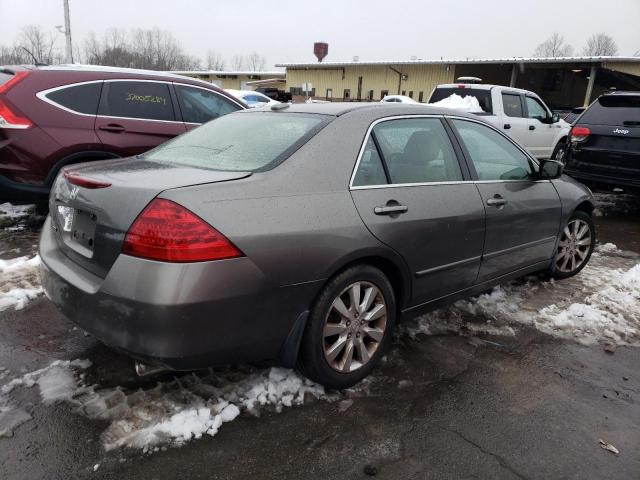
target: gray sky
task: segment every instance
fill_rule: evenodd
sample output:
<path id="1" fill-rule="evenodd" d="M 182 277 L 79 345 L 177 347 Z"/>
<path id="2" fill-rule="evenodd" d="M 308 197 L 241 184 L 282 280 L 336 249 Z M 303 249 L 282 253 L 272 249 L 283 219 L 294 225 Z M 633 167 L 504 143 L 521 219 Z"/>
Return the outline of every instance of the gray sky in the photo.
<path id="1" fill-rule="evenodd" d="M 100 35 L 108 28 L 157 27 L 171 31 L 188 54 L 203 57 L 208 49 L 215 49 L 228 58 L 237 53 L 259 52 L 267 58 L 267 69 L 280 62 L 315 61 L 311 48 L 314 41 L 326 41 L 330 45 L 327 61 L 345 61 L 358 54 L 360 61 L 382 59 L 408 59 L 414 55 L 422 59 L 448 58 L 530 56 L 536 45 L 544 40 L 554 31 L 560 32 L 578 53 L 591 33 L 604 32 L 614 37 L 622 55 L 631 55 L 640 49 L 640 0 L 618 0 L 606 2 L 599 0 L 442 0 L 435 1 L 403 0 L 327 0 L 312 2 L 297 0 L 258 1 L 168 0 L 70 0 L 71 20 L 74 44 L 82 45 L 82 40 L 91 30 Z M 11 44 L 22 26 L 32 23 L 54 31 L 56 25 L 63 24 L 63 0 L 0 0 L 0 44 Z M 65 39 L 59 34 L 58 47 L 63 48 Z"/>

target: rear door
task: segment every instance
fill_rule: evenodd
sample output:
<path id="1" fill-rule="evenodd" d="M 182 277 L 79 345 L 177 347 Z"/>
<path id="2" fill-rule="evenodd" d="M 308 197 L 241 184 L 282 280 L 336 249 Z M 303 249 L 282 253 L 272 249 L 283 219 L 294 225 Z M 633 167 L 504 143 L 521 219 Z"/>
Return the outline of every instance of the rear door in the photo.
<path id="1" fill-rule="evenodd" d="M 176 94 L 183 121 L 187 130 L 195 128 L 201 124 L 241 109 L 243 108 L 237 103 L 219 93 L 204 88 L 182 84 L 174 84 Z"/>
<path id="2" fill-rule="evenodd" d="M 516 141 L 527 150 L 531 151 L 532 144 L 528 124 L 528 120 L 525 115 L 523 100 L 522 95 L 516 92 L 502 92 L 501 96 L 503 116 L 500 125 L 495 125 L 501 130 Z"/>
<path id="3" fill-rule="evenodd" d="M 468 172 L 459 162 L 457 153 L 447 132 L 447 126 L 440 117 L 412 117 L 383 119 L 375 123 L 368 134 L 352 179 L 351 194 L 361 217 L 373 235 L 403 256 L 413 277 L 412 304 L 417 305 L 469 287 L 475 282 L 479 269 L 484 233 L 484 209 L 476 187 L 469 179 Z"/>
<path id="4" fill-rule="evenodd" d="M 536 158 L 550 158 L 555 146 L 554 142 L 557 131 L 557 124 L 550 123 L 551 114 L 541 102 L 536 98 L 526 94 L 525 101 L 528 129 L 530 136 L 530 146 L 528 149 Z"/>
<path id="5" fill-rule="evenodd" d="M 122 156 L 129 156 L 142 153 L 186 131 L 184 123 L 179 119 L 174 107 L 170 83 L 158 81 L 138 80 L 107 80 L 104 84 L 95 125 L 96 132 L 102 143 L 110 146 Z"/>
<path id="6" fill-rule="evenodd" d="M 561 219 L 561 203 L 555 188 L 549 180 L 539 180 L 534 176 L 535 164 L 525 153 L 499 132 L 484 124 L 472 120 L 452 119 L 451 122 L 457 132 L 469 163 L 469 168 L 477 179 L 476 185 L 483 201 L 486 212 L 486 231 L 483 255 L 478 282 L 486 281 L 535 264 L 549 260 L 553 255 Z"/>

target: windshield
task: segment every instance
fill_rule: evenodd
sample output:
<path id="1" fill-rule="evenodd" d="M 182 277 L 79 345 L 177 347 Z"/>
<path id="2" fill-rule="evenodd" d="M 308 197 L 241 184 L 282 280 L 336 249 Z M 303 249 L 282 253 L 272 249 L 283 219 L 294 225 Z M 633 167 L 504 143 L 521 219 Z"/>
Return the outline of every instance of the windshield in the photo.
<path id="1" fill-rule="evenodd" d="M 216 170 L 252 172 L 263 171 L 273 168 L 290 156 L 330 121 L 331 117 L 323 115 L 268 113 L 242 113 L 226 115 L 203 125 L 156 148 L 145 155 L 146 159 L 161 162 L 166 162 Z"/>

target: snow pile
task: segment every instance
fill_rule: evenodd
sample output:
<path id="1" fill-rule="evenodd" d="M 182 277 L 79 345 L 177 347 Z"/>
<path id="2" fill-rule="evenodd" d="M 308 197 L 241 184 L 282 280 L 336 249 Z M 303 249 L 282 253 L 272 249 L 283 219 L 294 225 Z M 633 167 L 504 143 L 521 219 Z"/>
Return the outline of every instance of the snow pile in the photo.
<path id="1" fill-rule="evenodd" d="M 612 243 L 597 246 L 589 263 L 580 274 L 572 278 L 558 281 L 545 281 L 537 277 L 531 277 L 494 288 L 491 292 L 471 299 L 458 301 L 449 308 L 437 310 L 400 326 L 412 338 L 420 334 L 433 335 L 446 334 L 476 335 L 481 334 L 511 336 L 519 326 L 525 325 L 557 337 L 575 340 L 586 345 L 598 342 L 635 345 L 640 345 L 640 259 L 637 255 L 621 251 Z"/>
<path id="2" fill-rule="evenodd" d="M 0 226 L 7 225 L 13 223 L 17 220 L 23 219 L 32 215 L 35 213 L 35 205 L 13 205 L 10 203 L 2 203 L 0 206 Z"/>
<path id="3" fill-rule="evenodd" d="M 0 259 L 0 312 L 12 307 L 18 310 L 24 308 L 28 301 L 33 299 L 40 295 L 43 291 L 39 284 L 38 271 L 38 267 L 40 263 L 40 257 L 37 255 L 31 258 L 25 256 L 7 260 Z"/>
<path id="4" fill-rule="evenodd" d="M 52 370 L 54 371 L 62 369 L 66 369 L 79 370 L 89 368 L 92 363 L 88 360 L 57 360 L 42 369 L 27 373 L 19 377 L 13 379 L 0 388 L 0 394 L 7 394 L 13 391 L 13 389 L 19 386 L 24 386 L 30 388 L 39 383 L 39 380 L 43 377 L 50 375 Z M 45 382 L 45 386 L 49 386 L 51 383 L 51 379 Z M 45 395 L 43 394 L 43 399 L 45 399 Z M 75 385 L 73 387 L 75 391 Z"/>
<path id="5" fill-rule="evenodd" d="M 471 95 L 463 97 L 454 93 L 448 97 L 434 103 L 431 103 L 430 106 L 461 110 L 472 113 L 481 113 L 485 111 L 481 107 L 477 98 Z"/>

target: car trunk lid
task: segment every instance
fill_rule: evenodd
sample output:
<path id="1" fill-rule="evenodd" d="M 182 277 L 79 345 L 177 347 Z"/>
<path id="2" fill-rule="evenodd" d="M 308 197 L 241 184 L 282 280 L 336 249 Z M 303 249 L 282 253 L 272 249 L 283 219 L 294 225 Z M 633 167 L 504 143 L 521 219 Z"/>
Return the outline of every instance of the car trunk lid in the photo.
<path id="1" fill-rule="evenodd" d="M 590 124 L 586 126 L 590 132 L 587 139 L 583 142 L 574 144 L 573 160 L 576 162 L 575 167 L 595 173 L 640 176 L 640 126 L 626 126 L 596 125 Z M 582 126 L 581 122 L 576 126 Z"/>
<path id="2" fill-rule="evenodd" d="M 250 172 L 217 171 L 168 163 L 161 163 L 138 158 L 134 159 L 121 159 L 69 166 L 57 178 L 52 191 L 49 204 L 52 222 L 60 248 L 72 260 L 96 275 L 104 278 L 121 251 L 125 235 L 130 226 L 142 210 L 161 192 L 170 189 L 202 184 L 233 181 L 251 176 Z"/>

